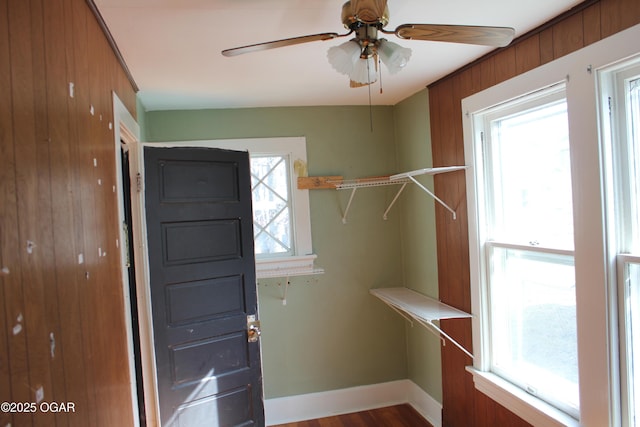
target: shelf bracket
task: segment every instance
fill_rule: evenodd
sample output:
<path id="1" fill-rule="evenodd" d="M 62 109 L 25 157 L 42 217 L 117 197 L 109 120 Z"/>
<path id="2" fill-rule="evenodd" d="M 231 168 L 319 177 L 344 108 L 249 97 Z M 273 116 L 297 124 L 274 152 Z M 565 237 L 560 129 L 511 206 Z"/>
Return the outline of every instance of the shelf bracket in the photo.
<path id="1" fill-rule="evenodd" d="M 413 317 L 411 316 L 407 313 L 394 305 L 395 304 L 388 303 L 387 305 L 391 308 L 397 313 L 410 323 L 410 324 L 413 328 Z"/>
<path id="2" fill-rule="evenodd" d="M 290 282 L 288 275 L 285 279 L 284 290 L 282 301 L 282 305 L 285 306 L 287 305 L 287 295 Z"/>
<path id="3" fill-rule="evenodd" d="M 460 344 L 447 334 L 440 328 L 437 326 L 431 321 L 426 321 L 425 323 L 433 328 L 437 331 L 445 338 L 461 350 L 466 354 L 472 359 L 474 359 L 474 358 L 473 354 L 468 351 Z"/>
<path id="4" fill-rule="evenodd" d="M 467 355 L 472 359 L 474 359 L 474 356 L 460 344 L 456 341 L 433 322 L 433 321 L 420 318 L 420 317 L 411 315 L 411 314 L 397 307 L 392 302 L 386 301 L 388 306 L 390 307 L 399 314 L 413 326 L 413 322 L 409 318 L 409 317 L 417 321 L 421 325 L 438 337 L 441 340 L 443 345 L 445 344 L 445 339 L 453 344 Z"/>
<path id="5" fill-rule="evenodd" d="M 452 213 L 453 219 L 454 220 L 456 220 L 456 212 L 432 192 L 419 182 L 412 176 L 408 176 L 408 178 L 412 181 L 420 188 L 432 197 L 445 208 Z"/>
<path id="6" fill-rule="evenodd" d="M 408 182 L 404 182 L 401 187 L 398 191 L 388 207 L 385 211 L 383 215 L 383 219 L 386 220 L 388 219 L 387 215 L 390 210 L 395 203 L 398 198 L 406 186 Z"/>
<path id="7" fill-rule="evenodd" d="M 343 214 L 342 221 L 343 225 L 347 223 L 347 218 L 348 212 L 352 203 L 355 193 L 356 193 L 357 187 L 353 187 L 347 205 Z"/>

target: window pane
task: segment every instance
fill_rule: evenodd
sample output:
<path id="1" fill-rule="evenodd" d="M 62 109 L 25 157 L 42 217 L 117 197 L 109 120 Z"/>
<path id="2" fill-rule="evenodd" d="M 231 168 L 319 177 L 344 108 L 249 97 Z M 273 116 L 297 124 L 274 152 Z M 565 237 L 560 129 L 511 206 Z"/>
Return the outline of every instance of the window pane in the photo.
<path id="1" fill-rule="evenodd" d="M 573 257 L 494 247 L 490 251 L 491 267 L 490 294 L 492 345 L 492 370 L 531 393 L 577 416 L 579 403 L 577 352 L 575 280 Z"/>
<path id="2" fill-rule="evenodd" d="M 640 253 L 640 209 L 639 205 L 640 201 L 640 78 L 637 78 L 629 83 L 629 106 L 628 110 L 629 134 L 629 166 L 630 170 L 629 183 L 629 199 L 631 215 L 630 217 L 631 239 L 630 246 L 631 252 Z"/>
<path id="3" fill-rule="evenodd" d="M 628 344 L 629 370 L 628 380 L 630 383 L 628 400 L 630 404 L 630 419 L 634 421 L 633 425 L 638 427 L 640 420 L 636 420 L 640 413 L 638 412 L 640 409 L 640 264 L 630 264 L 626 264 L 625 273 L 625 281 L 628 290 L 627 307 L 628 318 L 627 322 L 629 346 Z"/>
<path id="4" fill-rule="evenodd" d="M 491 186 L 489 190 L 493 197 L 493 227 L 489 231 L 492 238 L 497 240 L 536 244 L 548 247 L 573 248 L 573 222 L 567 111 L 565 99 L 504 117 L 491 122 Z"/>
<path id="5" fill-rule="evenodd" d="M 253 207 L 254 223 L 255 252 L 257 256 L 291 254 L 293 249 L 291 240 L 292 236 L 291 205 L 289 186 L 287 157 L 283 156 L 251 156 L 251 163 Z"/>

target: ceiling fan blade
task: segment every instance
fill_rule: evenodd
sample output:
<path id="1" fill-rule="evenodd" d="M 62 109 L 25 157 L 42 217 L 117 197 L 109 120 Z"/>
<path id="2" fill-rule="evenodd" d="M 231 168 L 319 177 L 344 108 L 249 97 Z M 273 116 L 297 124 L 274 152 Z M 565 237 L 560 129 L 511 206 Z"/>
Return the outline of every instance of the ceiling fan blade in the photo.
<path id="1" fill-rule="evenodd" d="M 309 35 L 284 39 L 260 43 L 234 48 L 227 49 L 222 51 L 222 55 L 229 57 L 235 56 L 247 53 L 294 45 L 310 42 L 328 40 L 338 37 L 342 37 L 351 33 L 341 35 L 337 33 L 321 33 L 319 34 Z"/>
<path id="2" fill-rule="evenodd" d="M 352 13 L 355 19 L 366 24 L 374 24 L 383 20 L 387 6 L 387 0 L 350 0 L 351 4 Z"/>
<path id="3" fill-rule="evenodd" d="M 405 24 L 398 26 L 394 32 L 399 38 L 406 39 L 460 43 L 492 46 L 499 47 L 507 46 L 512 40 L 515 34 L 514 28 L 504 27 L 472 26 L 460 25 L 415 24 Z"/>

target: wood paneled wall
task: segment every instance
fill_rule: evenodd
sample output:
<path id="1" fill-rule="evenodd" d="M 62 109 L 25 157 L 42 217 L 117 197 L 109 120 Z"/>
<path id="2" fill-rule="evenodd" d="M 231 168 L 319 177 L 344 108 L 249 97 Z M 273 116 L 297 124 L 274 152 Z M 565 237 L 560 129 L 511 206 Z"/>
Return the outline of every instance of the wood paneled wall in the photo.
<path id="1" fill-rule="evenodd" d="M 84 0 L 0 0 L 0 402 L 35 402 L 37 389 L 43 389 L 43 402 L 72 402 L 75 412 L 59 413 L 37 410 L 32 413 L 0 413 L 0 425 L 27 426 L 125 426 L 133 423 L 122 283 L 117 243 L 118 235 L 112 91 L 116 92 L 135 116 L 135 89 L 116 57 L 90 7 Z"/>
<path id="2" fill-rule="evenodd" d="M 429 86 L 433 160 L 434 166 L 464 165 L 461 99 L 551 61 L 634 25 L 640 23 L 640 0 L 589 0 L 539 28 L 516 40 L 510 46 L 495 51 Z M 457 207 L 458 218 L 455 222 L 446 210 L 436 207 L 437 246 L 440 300 L 465 311 L 471 311 L 468 245 L 468 230 L 465 179 L 463 171 L 435 176 L 435 191 L 444 200 Z M 475 389 L 471 375 L 464 368 L 473 361 L 453 346 L 442 347 L 443 392 L 443 427 L 496 426 L 524 427 L 528 424 Z M 468 348 L 472 348 L 470 320 L 448 320 L 442 322 L 444 330 Z"/>

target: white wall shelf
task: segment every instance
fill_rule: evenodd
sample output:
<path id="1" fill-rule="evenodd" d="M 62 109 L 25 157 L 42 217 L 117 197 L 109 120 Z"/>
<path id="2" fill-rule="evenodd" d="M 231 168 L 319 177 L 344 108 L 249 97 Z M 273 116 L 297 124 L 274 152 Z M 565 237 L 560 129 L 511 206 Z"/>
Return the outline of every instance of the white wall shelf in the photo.
<path id="1" fill-rule="evenodd" d="M 421 294 L 405 287 L 387 288 L 371 289 L 370 293 L 381 300 L 409 321 L 414 320 L 431 331 L 448 340 L 473 359 L 473 354 L 467 350 L 441 329 L 441 328 L 433 322 L 442 319 L 465 318 L 473 317 L 471 315 L 434 299 Z"/>
<path id="2" fill-rule="evenodd" d="M 454 221 L 456 218 L 456 212 L 431 191 L 415 179 L 415 176 L 424 175 L 432 175 L 466 169 L 466 166 L 450 166 L 448 167 L 425 168 L 393 175 L 386 177 L 380 177 L 351 180 L 344 180 L 335 183 L 335 188 L 339 190 L 351 189 L 351 194 L 342 218 L 342 222 L 346 224 L 348 212 L 351 206 L 356 190 L 360 188 L 374 187 L 392 185 L 402 185 L 399 189 L 386 210 L 383 215 L 383 219 L 387 220 L 388 213 L 408 183 L 413 182 L 421 189 L 432 197 L 445 208 L 452 213 Z"/>

